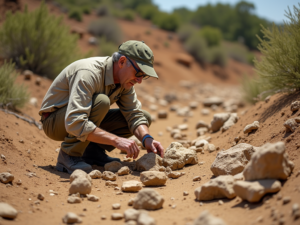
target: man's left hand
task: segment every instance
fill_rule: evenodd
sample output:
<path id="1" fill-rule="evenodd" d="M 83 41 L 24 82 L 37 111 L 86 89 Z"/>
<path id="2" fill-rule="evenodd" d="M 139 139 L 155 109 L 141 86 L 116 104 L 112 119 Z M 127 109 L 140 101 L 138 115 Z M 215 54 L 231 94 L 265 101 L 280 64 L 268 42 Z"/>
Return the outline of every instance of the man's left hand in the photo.
<path id="1" fill-rule="evenodd" d="M 146 147 L 148 153 L 152 152 L 159 155 L 163 158 L 164 156 L 164 149 L 161 144 L 161 143 L 157 141 L 152 139 L 153 138 L 146 138 L 144 142 L 145 146 L 145 149 Z"/>

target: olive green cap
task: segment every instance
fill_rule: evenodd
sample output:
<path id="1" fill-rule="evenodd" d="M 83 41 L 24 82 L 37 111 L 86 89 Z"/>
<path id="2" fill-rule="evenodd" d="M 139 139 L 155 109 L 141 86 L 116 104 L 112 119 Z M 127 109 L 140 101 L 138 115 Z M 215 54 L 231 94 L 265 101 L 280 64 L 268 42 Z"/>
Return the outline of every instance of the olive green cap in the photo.
<path id="1" fill-rule="evenodd" d="M 141 70 L 147 75 L 153 77 L 158 78 L 158 76 L 155 71 L 153 67 L 154 58 L 152 50 L 142 41 L 139 41 L 131 40 L 126 42 L 125 42 L 119 46 L 119 53 L 124 55 L 135 61 Z"/>

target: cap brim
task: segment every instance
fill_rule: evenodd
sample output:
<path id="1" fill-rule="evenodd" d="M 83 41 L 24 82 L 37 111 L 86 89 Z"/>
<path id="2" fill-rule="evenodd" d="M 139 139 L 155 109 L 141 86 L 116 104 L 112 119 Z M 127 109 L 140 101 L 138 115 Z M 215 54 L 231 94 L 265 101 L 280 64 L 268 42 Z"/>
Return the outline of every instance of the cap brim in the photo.
<path id="1" fill-rule="evenodd" d="M 147 64 L 146 64 L 143 62 L 136 60 L 135 60 L 137 64 L 142 71 L 149 76 L 153 77 L 158 78 L 158 76 L 153 67 L 154 66 L 151 66 Z"/>

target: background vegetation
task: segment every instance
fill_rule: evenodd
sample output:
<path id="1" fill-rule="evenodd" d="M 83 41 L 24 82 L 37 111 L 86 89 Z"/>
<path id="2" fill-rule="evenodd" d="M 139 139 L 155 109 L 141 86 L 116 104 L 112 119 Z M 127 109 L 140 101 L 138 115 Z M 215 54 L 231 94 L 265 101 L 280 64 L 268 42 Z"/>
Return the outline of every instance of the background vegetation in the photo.
<path id="1" fill-rule="evenodd" d="M 17 75 L 15 71 L 15 65 L 11 62 L 7 63 L 5 62 L 0 68 L 0 105 L 9 106 L 13 108 L 18 107 L 23 107 L 26 102 L 28 101 L 29 97 L 29 95 L 27 91 L 27 88 L 21 85 L 16 84 L 15 82 Z"/>
<path id="2" fill-rule="evenodd" d="M 28 12 L 26 8 L 24 12 L 20 12 L 13 14 L 8 14 L 4 23 L 0 28 L 0 55 L 6 59 L 10 59 L 15 62 L 17 67 L 21 69 L 28 69 L 40 75 L 46 76 L 53 79 L 57 76 L 62 69 L 72 62 L 82 57 L 77 51 L 77 36 L 70 34 L 69 29 L 61 23 L 61 19 L 49 14 L 46 6 L 43 3 L 38 9 L 32 12 Z"/>

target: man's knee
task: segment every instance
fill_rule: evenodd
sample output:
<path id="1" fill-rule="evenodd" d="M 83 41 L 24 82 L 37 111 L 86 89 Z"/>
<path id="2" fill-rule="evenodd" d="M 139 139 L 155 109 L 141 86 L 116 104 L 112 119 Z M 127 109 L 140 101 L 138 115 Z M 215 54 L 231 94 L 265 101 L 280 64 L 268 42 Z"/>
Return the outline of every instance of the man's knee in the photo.
<path id="1" fill-rule="evenodd" d="M 144 114 L 145 117 L 148 121 L 149 127 L 151 125 L 152 121 L 150 113 L 144 110 L 142 110 Z"/>
<path id="2" fill-rule="evenodd" d="M 93 97 L 93 104 L 92 108 L 95 110 L 96 110 L 100 109 L 106 111 L 107 113 L 110 108 L 110 100 L 108 96 L 104 94 L 95 94 Z"/>

